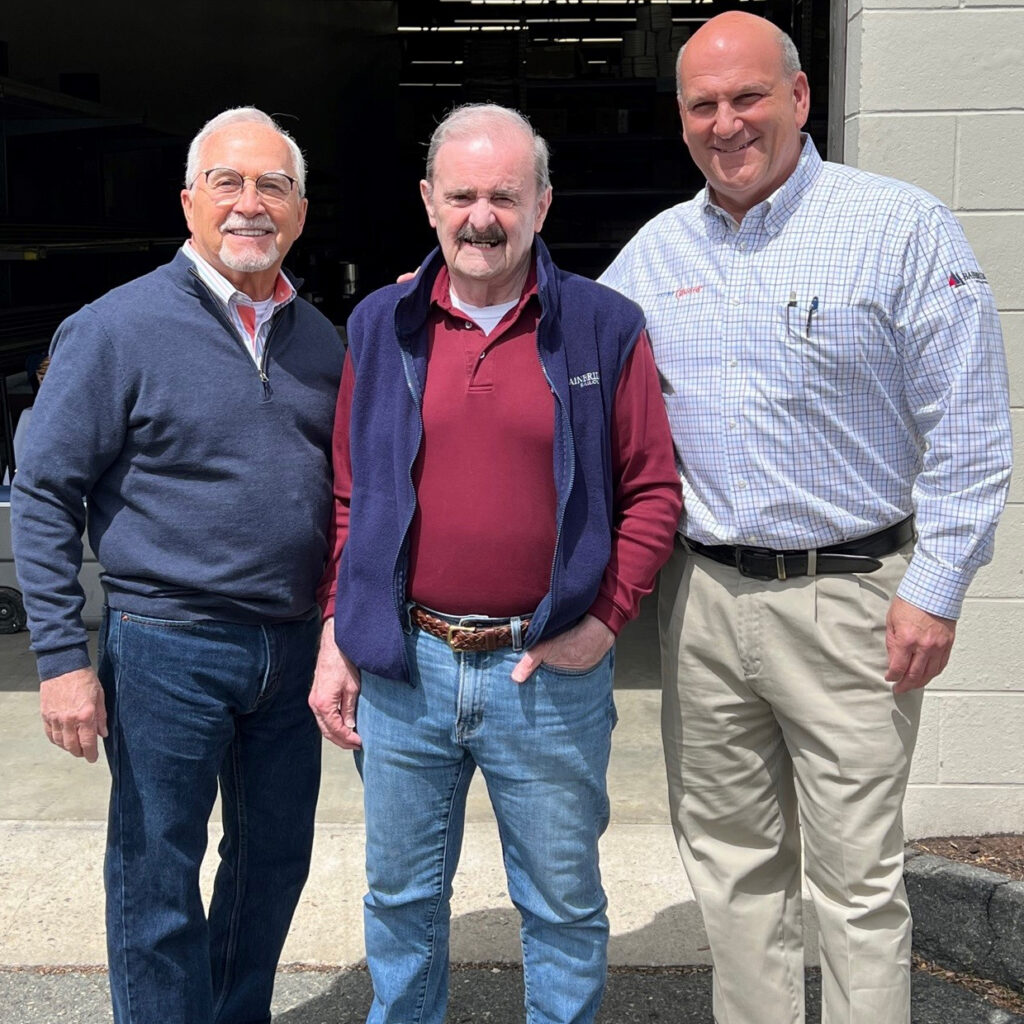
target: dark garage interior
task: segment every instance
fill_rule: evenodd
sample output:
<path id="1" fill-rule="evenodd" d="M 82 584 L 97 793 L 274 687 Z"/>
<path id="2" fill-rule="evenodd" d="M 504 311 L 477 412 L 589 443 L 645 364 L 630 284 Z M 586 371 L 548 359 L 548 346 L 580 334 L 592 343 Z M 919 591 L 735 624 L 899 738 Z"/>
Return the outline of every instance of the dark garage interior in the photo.
<path id="1" fill-rule="evenodd" d="M 362 295 L 414 267 L 434 242 L 418 196 L 426 139 L 447 108 L 462 102 L 493 100 L 526 112 L 551 146 L 554 201 L 543 235 L 561 266 L 590 276 L 599 273 L 620 246 L 651 214 L 691 196 L 703 183 L 681 141 L 674 91 L 673 56 L 693 28 L 723 10 L 740 8 L 764 15 L 793 35 L 812 84 L 811 132 L 823 154 L 826 146 L 829 70 L 829 6 L 822 0 L 714 0 L 702 2 L 617 2 L 613 0 L 265 0 L 214 5 L 186 0 L 172 6 L 109 0 L 98 6 L 41 0 L 5 7 L 0 23 L 0 399 L 0 476 L 11 467 L 13 425 L 32 398 L 25 361 L 43 352 L 62 317 L 103 292 L 168 260 L 186 236 L 179 200 L 187 143 L 206 119 L 228 106 L 254 104 L 275 115 L 303 147 L 308 163 L 308 225 L 285 264 L 305 281 L 302 290 L 339 326 Z"/>

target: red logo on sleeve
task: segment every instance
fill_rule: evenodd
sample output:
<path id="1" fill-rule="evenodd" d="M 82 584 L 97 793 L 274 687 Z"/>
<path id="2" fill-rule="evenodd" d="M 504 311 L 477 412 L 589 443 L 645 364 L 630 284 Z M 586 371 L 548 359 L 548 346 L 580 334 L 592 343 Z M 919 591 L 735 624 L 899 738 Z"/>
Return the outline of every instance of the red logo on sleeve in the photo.
<path id="1" fill-rule="evenodd" d="M 950 272 L 948 279 L 949 286 L 954 288 L 962 286 L 968 282 L 974 280 L 986 282 L 988 278 L 979 270 L 971 270 L 958 273 L 954 272 Z"/>

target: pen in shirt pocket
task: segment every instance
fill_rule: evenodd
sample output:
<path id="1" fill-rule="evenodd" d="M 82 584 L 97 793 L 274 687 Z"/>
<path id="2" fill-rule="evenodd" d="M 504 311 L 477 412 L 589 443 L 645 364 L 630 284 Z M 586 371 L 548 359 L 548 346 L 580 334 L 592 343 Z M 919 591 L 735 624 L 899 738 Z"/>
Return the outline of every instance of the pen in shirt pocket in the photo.
<path id="1" fill-rule="evenodd" d="M 812 320 L 819 308 L 819 300 L 818 296 L 813 296 L 808 310 L 805 333 L 809 338 L 811 330 Z"/>
<path id="2" fill-rule="evenodd" d="M 807 308 L 807 315 L 805 325 L 805 336 L 809 337 L 814 316 L 818 313 L 820 303 L 818 296 L 814 296 Z M 792 290 L 786 306 L 786 311 L 787 329 L 789 326 L 791 314 L 796 310 L 799 315 L 799 305 L 796 291 Z"/>

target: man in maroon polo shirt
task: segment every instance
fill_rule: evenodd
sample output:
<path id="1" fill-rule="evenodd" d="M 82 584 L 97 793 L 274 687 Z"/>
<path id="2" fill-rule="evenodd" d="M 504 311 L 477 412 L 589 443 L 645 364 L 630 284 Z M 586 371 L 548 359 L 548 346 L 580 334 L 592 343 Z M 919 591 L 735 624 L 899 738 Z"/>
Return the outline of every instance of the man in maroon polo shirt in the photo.
<path id="1" fill-rule="evenodd" d="M 364 785 L 367 846 L 366 949 L 375 995 L 368 1022 L 442 1024 L 447 999 L 449 899 L 462 839 L 466 791 L 479 765 L 497 817 L 511 898 L 521 914 L 527 1013 L 531 1022 L 592 1022 L 604 991 L 608 926 L 598 864 L 598 839 L 608 823 L 606 771 L 615 712 L 612 696 L 613 643 L 669 555 L 681 508 L 679 480 L 657 375 L 638 306 L 596 283 L 558 270 L 538 236 L 551 202 L 546 145 L 519 113 L 495 105 L 472 105 L 455 110 L 433 134 L 420 193 L 440 243 L 412 281 L 375 291 L 353 312 L 335 426 L 335 557 L 321 588 L 326 622 L 311 703 L 325 737 L 356 754 Z"/>

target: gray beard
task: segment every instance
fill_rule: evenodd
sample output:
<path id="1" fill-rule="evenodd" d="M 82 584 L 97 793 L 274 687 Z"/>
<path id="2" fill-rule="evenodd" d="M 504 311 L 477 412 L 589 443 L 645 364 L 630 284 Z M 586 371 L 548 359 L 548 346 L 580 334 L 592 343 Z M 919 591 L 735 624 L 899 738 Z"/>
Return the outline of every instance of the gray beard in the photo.
<path id="1" fill-rule="evenodd" d="M 236 255 L 228 251 L 228 247 L 225 243 L 218 254 L 221 261 L 229 268 L 238 272 L 247 273 L 259 272 L 269 269 L 277 262 L 279 256 L 278 247 L 274 243 L 266 253 L 243 256 Z"/>

